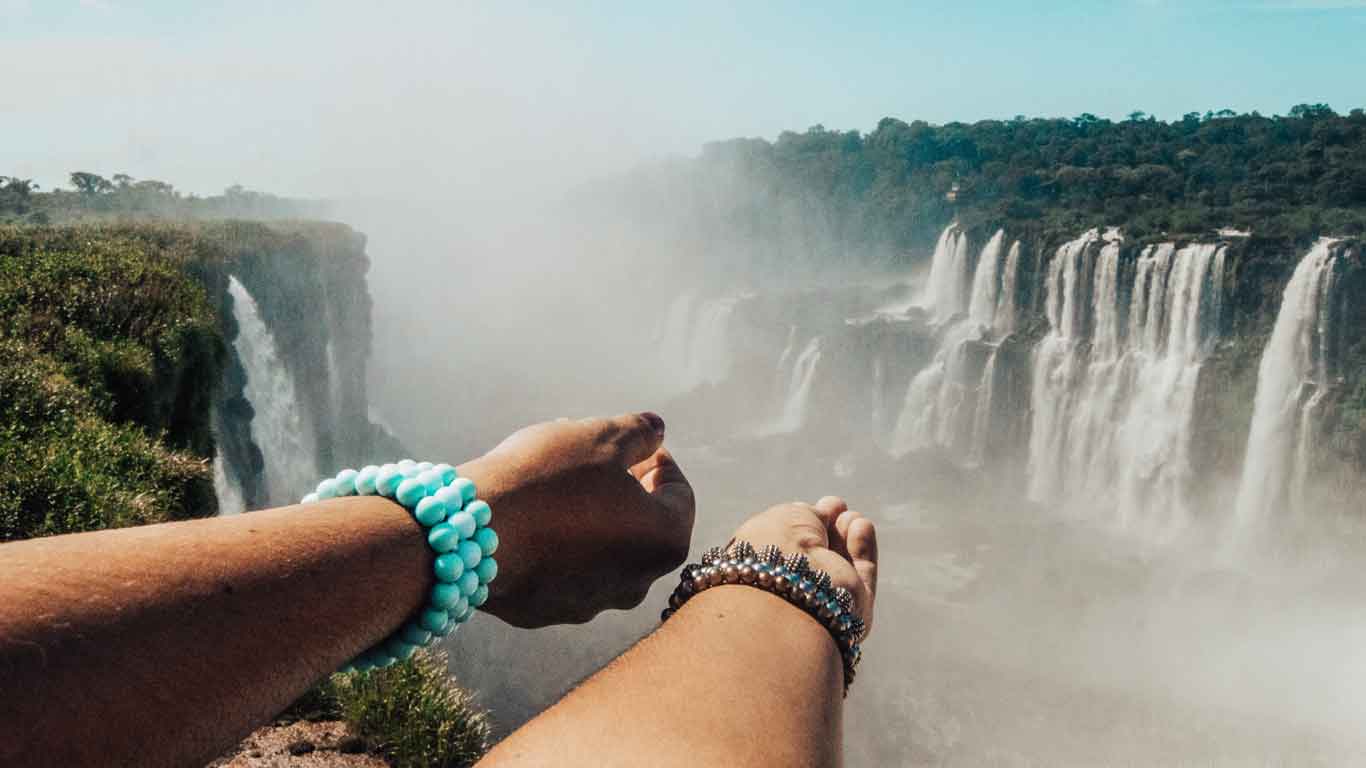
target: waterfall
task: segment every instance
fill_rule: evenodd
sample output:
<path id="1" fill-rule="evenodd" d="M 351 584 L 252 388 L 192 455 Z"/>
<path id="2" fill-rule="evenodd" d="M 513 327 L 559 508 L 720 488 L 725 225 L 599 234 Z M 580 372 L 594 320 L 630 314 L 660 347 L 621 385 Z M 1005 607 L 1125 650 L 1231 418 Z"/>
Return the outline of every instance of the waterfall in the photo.
<path id="1" fill-rule="evenodd" d="M 690 391 L 704 384 L 716 385 L 724 381 L 731 371 L 731 351 L 729 343 L 730 319 L 741 297 L 713 298 L 698 302 L 688 295 L 681 295 L 672 302 L 657 337 L 658 348 L 667 370 L 674 371 L 673 388 L 680 392 Z"/>
<path id="2" fill-rule="evenodd" d="M 291 375 L 280 359 L 274 339 L 261 318 L 255 301 L 236 277 L 230 277 L 228 290 L 233 300 L 233 313 L 240 332 L 233 344 L 247 375 L 243 393 L 254 410 L 251 426 L 252 439 L 264 457 L 264 483 L 268 504 L 281 504 L 295 501 L 310 489 L 319 477 L 315 450 L 303 427 L 300 407 Z"/>
<path id="3" fill-rule="evenodd" d="M 992 328 L 998 303 L 999 289 L 998 280 L 999 266 L 1002 244 L 1005 234 L 1004 230 L 998 230 L 989 241 L 980 255 L 974 276 L 969 307 L 969 316 L 972 321 L 986 328 Z"/>
<path id="4" fill-rule="evenodd" d="M 1301 260 L 1284 292 L 1273 330 L 1261 358 L 1251 426 L 1236 506 L 1239 525 L 1252 528 L 1268 521 L 1280 510 L 1301 511 L 1306 500 L 1304 494 L 1312 464 L 1320 406 L 1329 386 L 1330 344 L 1334 330 L 1333 295 L 1337 274 L 1337 258 L 1333 248 L 1334 239 L 1321 238 Z"/>
<path id="5" fill-rule="evenodd" d="M 1189 516 L 1189 490 L 1193 472 L 1189 453 L 1199 373 L 1217 338 L 1225 253 L 1222 245 L 1192 244 L 1178 249 L 1171 243 L 1145 247 L 1136 262 L 1127 304 L 1123 289 L 1119 235 L 1092 230 L 1057 249 L 1047 277 L 1046 313 L 1051 329 L 1035 351 L 1029 466 L 1029 496 L 1040 503 L 1072 500 L 1115 505 L 1122 525 L 1145 515 L 1154 530 L 1178 525 Z"/>
<path id="6" fill-rule="evenodd" d="M 239 487 L 228 478 L 224 460 L 220 452 L 214 458 L 212 462 L 213 480 L 220 515 L 237 514 L 245 511 L 245 504 Z"/>
<path id="7" fill-rule="evenodd" d="M 1005 307 L 1000 265 L 1005 232 L 998 229 L 979 254 L 968 293 L 966 280 L 968 259 L 967 237 L 954 224 L 943 230 L 932 259 L 930 282 L 922 295 L 922 304 L 939 322 L 939 346 L 929 365 L 912 377 L 891 441 L 891 451 L 896 454 L 937 446 L 968 455 L 976 453 L 978 412 L 990 406 L 991 387 L 985 386 L 988 371 L 994 371 L 995 346 L 987 343 L 998 317 L 1014 313 L 1014 301 Z M 1015 264 L 1006 264 L 1012 295 L 1018 267 L 1019 244 L 1011 248 Z M 964 294 L 969 294 L 967 317 L 960 317 Z M 985 359 L 977 353 L 987 348 Z"/>
<path id="8" fill-rule="evenodd" d="M 795 328 L 789 338 L 789 347 L 785 354 L 785 359 L 780 360 L 780 372 L 787 371 L 787 380 L 781 413 L 776 421 L 760 432 L 767 435 L 791 433 L 800 430 L 805 423 L 807 416 L 808 404 L 816 370 L 822 355 L 822 337 L 818 336 L 812 338 L 797 357 L 788 364 L 786 358 L 790 358 L 791 342 L 795 337 Z"/>
<path id="9" fill-rule="evenodd" d="M 1021 254 L 1021 243 L 1017 240 L 1010 247 L 1006 260 L 999 293 L 999 306 L 994 315 L 994 330 L 997 337 L 1003 337 L 1014 332 L 1017 321 L 1018 307 L 1018 273 Z"/>
<path id="10" fill-rule="evenodd" d="M 921 294 L 919 304 L 932 312 L 933 317 L 941 321 L 948 319 L 962 311 L 968 295 L 968 270 L 969 252 L 966 234 L 960 230 L 957 224 L 952 224 L 943 231 L 937 243 L 932 259 L 930 276 Z"/>

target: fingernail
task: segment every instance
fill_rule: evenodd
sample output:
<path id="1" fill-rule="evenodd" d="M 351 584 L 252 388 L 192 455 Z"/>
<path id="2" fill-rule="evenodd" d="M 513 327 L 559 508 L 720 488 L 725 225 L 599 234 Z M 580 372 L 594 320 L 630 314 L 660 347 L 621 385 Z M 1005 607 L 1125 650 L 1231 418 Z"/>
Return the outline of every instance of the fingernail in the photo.
<path id="1" fill-rule="evenodd" d="M 665 432 L 665 423 L 661 416 L 655 413 L 646 411 L 640 414 L 642 418 L 649 422 L 652 427 L 657 434 L 662 436 Z"/>

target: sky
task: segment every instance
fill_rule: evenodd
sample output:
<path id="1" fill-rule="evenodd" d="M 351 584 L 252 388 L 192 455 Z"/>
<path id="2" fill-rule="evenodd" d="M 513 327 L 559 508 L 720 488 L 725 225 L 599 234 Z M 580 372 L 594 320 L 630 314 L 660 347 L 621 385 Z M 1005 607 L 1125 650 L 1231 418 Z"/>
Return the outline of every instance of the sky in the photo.
<path id="1" fill-rule="evenodd" d="M 736 2 L 463 3 L 219 0 L 0 0 L 0 175 L 23 175 L 51 188 L 76 169 L 169 181 L 186 191 L 207 195 L 235 183 L 290 196 L 361 197 L 419 193 L 455 203 L 509 206 L 533 193 L 554 194 L 654 158 L 695 154 L 705 141 L 740 136 L 768 137 L 814 125 L 869 131 L 884 116 L 940 122 L 1031 116 L 1072 116 L 1085 112 L 1118 118 L 1138 109 L 1166 118 L 1224 108 L 1284 114 L 1297 102 L 1325 102 L 1340 110 L 1366 105 L 1366 0 L 1102 0 L 1062 2 L 816 3 Z"/>

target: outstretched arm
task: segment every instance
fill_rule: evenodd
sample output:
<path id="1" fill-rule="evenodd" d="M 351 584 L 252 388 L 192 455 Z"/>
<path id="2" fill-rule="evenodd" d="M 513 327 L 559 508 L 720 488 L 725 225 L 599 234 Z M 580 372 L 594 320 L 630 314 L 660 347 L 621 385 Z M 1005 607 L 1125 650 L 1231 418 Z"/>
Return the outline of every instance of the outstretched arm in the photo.
<path id="1" fill-rule="evenodd" d="M 377 497 L 353 497 L 234 516 L 34 540 L 0 545 L 0 765 L 184 765 L 205 763 L 289 704 L 312 684 L 394 630 L 424 602 L 432 582 L 431 556 L 419 526 L 398 504 Z M 493 507 L 501 567 L 484 610 L 526 627 L 588 618 L 605 608 L 633 606 L 655 578 L 676 566 L 686 552 L 693 514 L 691 490 L 661 444 L 662 421 L 646 415 L 539 425 L 518 433 L 486 456 L 460 467 Z"/>
<path id="2" fill-rule="evenodd" d="M 830 633 L 807 614 L 761 589 L 739 585 L 710 588 L 690 600 L 663 626 L 563 700 L 504 741 L 480 764 L 500 768 L 525 765 L 664 766 L 706 765 L 811 767 L 839 765 L 842 752 L 842 662 Z M 813 506 L 794 504 L 777 506 L 745 524 L 735 535 L 758 546 L 777 543 L 785 552 L 805 552 L 814 566 L 830 573 L 835 585 L 851 589 L 863 619 L 871 623 L 877 560 L 875 527 L 836 498 L 825 498 Z"/>

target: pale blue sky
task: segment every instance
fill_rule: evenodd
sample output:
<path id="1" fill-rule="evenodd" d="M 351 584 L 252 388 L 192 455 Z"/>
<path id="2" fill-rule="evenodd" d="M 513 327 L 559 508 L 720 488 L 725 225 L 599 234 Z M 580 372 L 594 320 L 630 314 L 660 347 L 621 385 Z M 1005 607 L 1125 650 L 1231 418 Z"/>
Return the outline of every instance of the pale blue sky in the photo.
<path id="1" fill-rule="evenodd" d="M 531 185 L 551 190 L 658 155 L 693 153 L 706 139 L 766 135 L 813 125 L 870 130 L 883 115 L 938 122 L 1027 115 L 1070 116 L 1086 111 L 1116 118 L 1138 108 L 1166 118 L 1220 107 L 1282 114 L 1298 102 L 1326 102 L 1341 110 L 1366 104 L 1366 1 L 1327 0 L 1219 2 L 1143 0 L 1081 2 L 805 3 L 747 2 L 516 4 L 309 2 L 192 2 L 112 0 L 0 0 L 0 127 L 0 173 L 20 173 L 52 185 L 74 168 L 167 179 L 196 192 L 212 192 L 235 181 L 292 194 L 335 195 L 397 185 L 452 191 L 453 198 L 515 196 Z"/>

